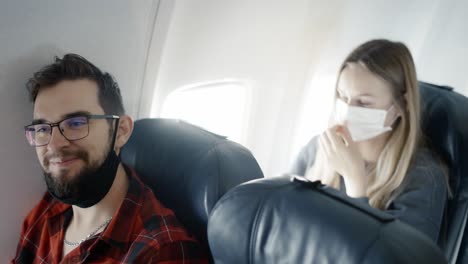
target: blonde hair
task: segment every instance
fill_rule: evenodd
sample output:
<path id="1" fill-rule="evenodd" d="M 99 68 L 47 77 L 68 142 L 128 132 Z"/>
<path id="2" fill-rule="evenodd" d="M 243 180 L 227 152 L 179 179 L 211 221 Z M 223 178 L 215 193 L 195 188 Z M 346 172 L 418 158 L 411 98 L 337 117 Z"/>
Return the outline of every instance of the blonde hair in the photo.
<path id="1" fill-rule="evenodd" d="M 349 63 L 358 63 L 365 66 L 370 72 L 381 78 L 390 85 L 393 97 L 393 102 L 401 114 L 401 118 L 395 123 L 390 136 L 379 156 L 376 165 L 367 169 L 367 176 L 369 180 L 368 187 L 366 192 L 370 205 L 376 208 L 385 209 L 390 204 L 393 193 L 403 182 L 410 166 L 419 143 L 420 133 L 420 98 L 414 62 L 409 49 L 402 43 L 379 39 L 369 41 L 361 45 L 351 52 L 340 67 L 338 77 Z M 325 155 L 319 147 L 316 159 L 309 175 L 314 179 L 320 179 L 325 184 L 339 189 L 341 184 L 340 177 L 333 169 L 327 166 Z"/>

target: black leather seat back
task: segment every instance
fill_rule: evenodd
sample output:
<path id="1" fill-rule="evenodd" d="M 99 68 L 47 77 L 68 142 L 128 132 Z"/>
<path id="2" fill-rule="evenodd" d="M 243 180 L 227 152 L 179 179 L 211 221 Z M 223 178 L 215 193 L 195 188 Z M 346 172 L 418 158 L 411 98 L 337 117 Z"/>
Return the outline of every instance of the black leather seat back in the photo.
<path id="1" fill-rule="evenodd" d="M 445 263 L 445 257 L 438 247 L 423 234 L 391 216 L 358 201 L 347 198 L 336 190 L 329 188 L 325 189 L 313 183 L 291 182 L 288 176 L 251 181 L 236 187 L 222 197 L 213 210 L 208 227 L 208 235 L 211 252 L 216 263 L 268 264 L 273 263 L 305 263 L 390 264 L 410 264 L 417 263 L 434 264 Z"/>
<path id="2" fill-rule="evenodd" d="M 173 210 L 184 226 L 201 241 L 207 244 L 206 233 L 208 217 L 214 205 L 223 194 L 233 187 L 246 181 L 263 177 L 261 169 L 249 150 L 242 146 L 223 137 L 182 121 L 166 119 L 143 119 L 135 122 L 133 134 L 123 149 L 121 156 L 124 163 L 135 169 L 144 182 L 152 188 L 156 196 L 164 205 Z"/>
<path id="3" fill-rule="evenodd" d="M 420 86 L 422 106 L 422 130 L 430 144 L 447 164 L 449 171 L 449 181 L 454 197 L 448 202 L 447 214 L 445 219 L 447 226 L 445 241 L 442 241 L 441 245 L 444 249 L 447 257 L 451 263 L 468 263 L 468 240 L 467 236 L 468 196 L 468 98 L 453 91 L 451 87 L 438 86 L 421 82 Z"/>

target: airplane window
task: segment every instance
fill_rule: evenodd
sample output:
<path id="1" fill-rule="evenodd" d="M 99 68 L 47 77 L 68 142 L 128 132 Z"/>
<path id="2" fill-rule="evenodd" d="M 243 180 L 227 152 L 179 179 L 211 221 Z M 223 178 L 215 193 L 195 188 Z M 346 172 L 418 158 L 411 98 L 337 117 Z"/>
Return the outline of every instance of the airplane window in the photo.
<path id="1" fill-rule="evenodd" d="M 174 91 L 168 95 L 163 104 L 161 115 L 164 118 L 174 118 L 183 120 L 204 128 L 215 133 L 226 136 L 230 139 L 240 143 L 244 143 L 244 133 L 245 127 L 248 121 L 247 115 L 250 110 L 250 89 L 246 82 L 238 81 L 223 81 L 225 80 L 185 86 Z"/>

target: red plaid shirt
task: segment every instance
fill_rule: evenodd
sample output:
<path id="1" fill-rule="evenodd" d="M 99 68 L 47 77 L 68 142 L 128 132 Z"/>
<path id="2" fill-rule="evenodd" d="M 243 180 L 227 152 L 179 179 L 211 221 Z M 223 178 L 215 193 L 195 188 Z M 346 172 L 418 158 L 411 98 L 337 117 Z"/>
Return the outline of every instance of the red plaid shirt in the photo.
<path id="1" fill-rule="evenodd" d="M 206 252 L 203 247 L 192 237 L 187 232 L 180 224 L 171 210 L 164 207 L 155 197 L 151 190 L 140 181 L 135 172 L 131 171 L 128 192 L 116 215 L 105 230 L 99 235 L 85 242 L 61 259 L 65 228 L 71 219 L 72 215 L 72 206 L 59 202 L 47 193 L 39 203 L 29 214 L 24 221 L 15 259 L 11 263 L 25 264 L 34 263 L 162 263 L 170 264 L 175 263 L 191 264 L 196 263 L 208 263 Z"/>

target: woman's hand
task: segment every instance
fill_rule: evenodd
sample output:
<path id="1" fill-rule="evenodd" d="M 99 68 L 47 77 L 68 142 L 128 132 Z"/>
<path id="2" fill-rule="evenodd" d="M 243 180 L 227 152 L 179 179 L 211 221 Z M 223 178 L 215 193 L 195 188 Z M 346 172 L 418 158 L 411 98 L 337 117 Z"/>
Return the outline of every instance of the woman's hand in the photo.
<path id="1" fill-rule="evenodd" d="M 368 181 L 365 170 L 365 163 L 355 143 L 353 142 L 348 130 L 345 126 L 340 125 L 336 125 L 326 130 L 320 137 L 319 142 L 320 146 L 323 150 L 331 167 L 344 178 L 347 194 L 351 197 L 361 197 L 366 196 L 366 192 Z"/>

